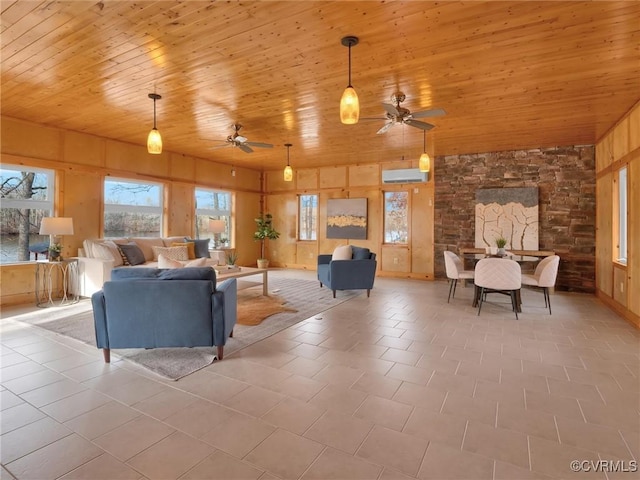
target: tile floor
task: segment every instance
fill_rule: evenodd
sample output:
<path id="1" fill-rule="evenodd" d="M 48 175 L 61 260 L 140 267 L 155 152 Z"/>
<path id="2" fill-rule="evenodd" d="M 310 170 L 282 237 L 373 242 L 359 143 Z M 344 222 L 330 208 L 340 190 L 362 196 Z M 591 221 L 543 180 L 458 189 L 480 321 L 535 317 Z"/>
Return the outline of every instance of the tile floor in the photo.
<path id="1" fill-rule="evenodd" d="M 545 310 L 541 292 L 523 291 L 523 312 L 517 322 L 505 298 L 490 298 L 479 317 L 471 306 L 472 288 L 459 288 L 454 299 L 447 305 L 447 283 L 378 278 L 370 299 L 364 294 L 308 319 L 177 382 L 164 381 L 120 360 L 106 366 L 99 350 L 16 321 L 13 314 L 24 309 L 4 308 L 1 323 L 1 479 L 337 479 L 455 479 L 640 478 L 632 463 L 640 460 L 640 333 L 588 294 L 552 294 L 553 316 Z M 316 279 L 313 271 L 275 271 L 271 274 Z M 578 460 L 584 471 L 572 474 L 569 463 Z"/>

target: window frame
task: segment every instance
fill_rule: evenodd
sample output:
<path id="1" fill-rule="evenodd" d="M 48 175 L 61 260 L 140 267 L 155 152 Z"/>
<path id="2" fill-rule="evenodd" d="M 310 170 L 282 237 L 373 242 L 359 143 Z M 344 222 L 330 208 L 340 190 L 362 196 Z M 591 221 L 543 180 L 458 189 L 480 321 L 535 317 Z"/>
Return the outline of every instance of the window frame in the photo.
<path id="1" fill-rule="evenodd" d="M 319 194 L 315 193 L 313 194 L 299 194 L 298 196 L 297 209 L 298 207 L 297 230 L 297 240 L 301 242 L 318 242 L 319 206 Z M 301 225 L 303 217 L 302 213 L 303 209 L 302 202 L 303 197 L 315 197 L 315 204 L 310 207 L 311 209 L 315 209 L 315 214 L 313 215 L 312 232 L 312 238 L 301 238 L 301 234 L 303 230 L 302 225 Z M 303 208 L 309 208 L 308 206 Z"/>
<path id="2" fill-rule="evenodd" d="M 105 223 L 107 213 L 122 213 L 157 214 L 160 218 L 158 236 L 163 236 L 165 219 L 164 210 L 165 183 L 153 181 L 139 179 L 123 178 L 119 177 L 105 176 L 103 180 L 103 201 L 102 230 L 105 237 L 107 232 Z M 123 204 L 108 203 L 106 196 L 106 186 L 107 182 L 120 183 L 138 185 L 148 185 L 158 187 L 158 206 Z M 129 234 L 124 235 L 129 236 Z"/>
<path id="3" fill-rule="evenodd" d="M 406 189 L 382 190 L 382 224 L 383 226 L 382 233 L 383 246 L 392 246 L 405 247 L 409 245 L 411 240 L 411 196 L 409 188 Z M 406 242 L 399 242 L 387 241 L 387 194 L 396 194 L 401 193 L 406 195 Z"/>
<path id="4" fill-rule="evenodd" d="M 613 262 L 620 265 L 627 266 L 628 262 L 628 232 L 629 210 L 629 168 L 628 164 L 624 164 L 618 169 L 614 171 L 614 198 L 613 207 L 614 205 L 612 228 L 613 226 L 613 247 L 612 251 L 613 257 Z"/>
<path id="5" fill-rule="evenodd" d="M 223 234 L 219 234 L 219 237 L 228 238 L 230 248 L 233 244 L 233 231 L 234 219 L 233 215 L 235 198 L 233 192 L 227 190 L 195 186 L 194 189 L 194 220 L 193 227 L 196 238 L 209 238 L 215 241 L 214 234 L 206 231 L 210 236 L 203 237 L 201 234 L 206 232 L 201 232 L 197 224 L 199 216 L 207 216 L 211 219 L 221 219 L 221 217 L 226 217 L 229 219 L 225 223 L 226 230 Z M 222 208 L 214 209 L 198 207 L 198 191 L 209 193 L 222 194 L 228 196 L 228 209 Z"/>

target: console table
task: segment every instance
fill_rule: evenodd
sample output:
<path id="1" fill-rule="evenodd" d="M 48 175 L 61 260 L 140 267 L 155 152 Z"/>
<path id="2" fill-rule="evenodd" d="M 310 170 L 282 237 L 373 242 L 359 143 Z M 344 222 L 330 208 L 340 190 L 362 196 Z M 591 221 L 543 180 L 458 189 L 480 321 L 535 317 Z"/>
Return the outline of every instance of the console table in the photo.
<path id="1" fill-rule="evenodd" d="M 79 301 L 79 289 L 78 260 L 74 258 L 65 260 L 53 261 L 36 261 L 35 282 L 35 289 L 36 305 L 39 307 L 60 306 L 73 304 Z"/>

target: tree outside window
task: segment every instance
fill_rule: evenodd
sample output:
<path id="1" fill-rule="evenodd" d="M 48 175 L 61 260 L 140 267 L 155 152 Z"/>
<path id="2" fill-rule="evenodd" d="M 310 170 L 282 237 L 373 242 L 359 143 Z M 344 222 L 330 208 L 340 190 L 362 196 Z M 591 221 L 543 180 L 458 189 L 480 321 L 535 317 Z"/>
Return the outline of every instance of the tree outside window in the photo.
<path id="1" fill-rule="evenodd" d="M 196 217 L 195 232 L 196 238 L 201 239 L 211 238 L 214 245 L 230 246 L 231 238 L 231 230 L 232 196 L 230 192 L 209 189 L 195 188 L 195 195 Z M 224 221 L 225 231 L 220 233 L 215 233 L 210 230 L 211 224 L 210 220 L 220 220 Z"/>
<path id="2" fill-rule="evenodd" d="M 163 185 L 153 183 L 144 183 L 123 179 L 109 178 L 104 181 L 104 237 L 116 237 L 135 236 L 140 237 L 161 236 L 162 228 L 162 217 Z"/>
<path id="3" fill-rule="evenodd" d="M 627 174 L 627 167 L 623 167 L 618 172 L 618 214 L 617 218 L 618 222 L 617 241 L 617 251 L 616 260 L 620 263 L 627 264 L 627 228 L 628 206 L 628 194 L 627 189 L 628 185 Z"/>
<path id="4" fill-rule="evenodd" d="M 408 192 L 404 191 L 384 192 L 384 241 L 388 244 L 408 244 Z"/>
<path id="5" fill-rule="evenodd" d="M 317 227 L 318 205 L 318 195 L 300 195 L 299 198 L 298 210 L 299 222 L 298 228 L 299 234 L 299 240 L 317 240 Z"/>

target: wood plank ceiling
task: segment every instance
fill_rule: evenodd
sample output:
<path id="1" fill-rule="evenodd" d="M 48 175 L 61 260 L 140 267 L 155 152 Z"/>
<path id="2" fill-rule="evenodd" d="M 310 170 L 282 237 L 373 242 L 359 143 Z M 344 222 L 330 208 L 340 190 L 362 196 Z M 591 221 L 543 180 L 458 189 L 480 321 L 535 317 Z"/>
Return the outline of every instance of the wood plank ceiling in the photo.
<path id="1" fill-rule="evenodd" d="M 640 1 L 551 2 L 384 2 L 246 1 L 238 2 L 170 1 L 1 1 L 1 113 L 6 116 L 144 145 L 153 121 L 153 104 L 147 94 L 155 91 L 164 97 L 157 103 L 157 121 L 166 150 L 260 170 L 281 169 L 286 161 L 285 143 L 291 143 L 291 163 L 298 168 L 418 158 L 423 148 L 423 130 L 398 123 L 385 134 L 375 134 L 385 122 L 383 106 L 398 89 L 407 96 L 402 106 L 414 112 L 434 108 L 445 108 L 447 116 L 419 119 L 436 125 L 426 136 L 437 155 L 481 152 L 595 143 L 640 97 Z M 348 49 L 339 42 L 344 35 L 357 35 L 361 42 L 352 48 L 352 81 L 361 101 L 361 117 L 376 118 L 345 126 L 339 122 L 339 99 L 348 82 Z M 242 133 L 249 141 L 275 144 L 273 149 L 258 149 L 249 154 L 224 143 L 235 122 L 244 125 Z"/>

